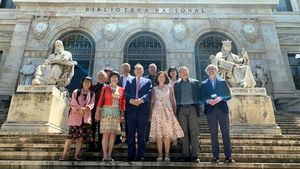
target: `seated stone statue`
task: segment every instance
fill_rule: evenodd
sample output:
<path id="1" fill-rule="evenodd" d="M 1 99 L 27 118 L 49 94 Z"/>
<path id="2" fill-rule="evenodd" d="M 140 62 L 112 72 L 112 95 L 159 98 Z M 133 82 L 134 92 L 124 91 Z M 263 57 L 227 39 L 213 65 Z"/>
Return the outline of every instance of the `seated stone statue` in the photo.
<path id="1" fill-rule="evenodd" d="M 77 62 L 72 60 L 72 54 L 69 52 L 64 50 L 64 47 L 62 41 L 58 40 L 55 43 L 55 50 L 54 54 L 52 54 L 45 60 L 44 64 L 38 66 L 36 70 L 35 77 L 35 78 L 32 82 L 33 85 L 56 85 L 60 88 L 67 87 L 65 86 L 69 85 L 72 78 L 74 74 L 74 68 L 77 63 Z"/>
<path id="2" fill-rule="evenodd" d="M 232 53 L 231 52 L 232 44 L 231 46 L 232 41 L 226 40 L 228 41 L 222 41 L 223 45 L 222 47 L 222 51 L 220 52 L 215 56 L 212 55 L 210 58 L 212 64 L 216 65 L 219 69 L 219 75 L 229 83 L 227 84 L 231 87 L 235 87 L 252 88 L 256 85 L 256 83 L 253 76 L 250 65 L 250 59 L 247 52 L 243 48 L 242 51 L 242 57 L 239 56 Z"/>

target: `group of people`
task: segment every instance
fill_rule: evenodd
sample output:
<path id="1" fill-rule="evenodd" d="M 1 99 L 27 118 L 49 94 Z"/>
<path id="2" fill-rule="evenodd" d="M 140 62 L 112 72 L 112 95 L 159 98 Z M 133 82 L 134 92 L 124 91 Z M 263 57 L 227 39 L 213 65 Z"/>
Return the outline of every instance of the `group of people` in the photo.
<path id="1" fill-rule="evenodd" d="M 92 85 L 92 77 L 85 77 L 81 83 L 81 88 L 73 91 L 71 99 L 69 117 L 69 133 L 65 144 L 63 153 L 58 160 L 66 160 L 66 155 L 70 147 L 72 140 L 76 140 L 76 149 L 74 159 L 81 160 L 80 153 L 82 143 L 86 141 L 89 149 L 97 149 L 100 145 L 96 146 L 96 132 L 100 132 L 103 155 L 102 161 L 113 161 L 112 154 L 113 147 L 115 143 L 120 143 L 120 137 L 123 125 L 126 135 L 126 143 L 128 146 L 128 152 L 127 161 L 143 161 L 147 141 L 156 142 L 158 151 L 157 162 L 170 162 L 170 148 L 172 142 L 176 144 L 177 140 L 181 139 L 182 162 L 192 162 L 199 163 L 199 126 L 198 122 L 202 105 L 204 105 L 204 112 L 206 115 L 211 134 L 212 150 L 212 162 L 219 163 L 218 125 L 222 133 L 225 157 L 225 163 L 233 163 L 232 152 L 229 129 L 228 107 L 226 101 L 231 98 L 229 89 L 225 80 L 217 76 L 218 68 L 214 65 L 208 65 L 206 69 L 209 78 L 201 83 L 195 79 L 191 78 L 189 74 L 189 69 L 185 66 L 181 66 L 178 70 L 174 67 L 169 68 L 168 71 L 161 71 L 157 72 L 157 68 L 155 64 L 150 64 L 148 68 L 149 75 L 143 77 L 144 69 L 141 64 L 134 65 L 134 76 L 130 75 L 131 67 L 127 62 L 121 65 L 121 74 L 115 71 L 109 69 L 105 69 L 97 74 L 98 82 L 96 85 Z"/>

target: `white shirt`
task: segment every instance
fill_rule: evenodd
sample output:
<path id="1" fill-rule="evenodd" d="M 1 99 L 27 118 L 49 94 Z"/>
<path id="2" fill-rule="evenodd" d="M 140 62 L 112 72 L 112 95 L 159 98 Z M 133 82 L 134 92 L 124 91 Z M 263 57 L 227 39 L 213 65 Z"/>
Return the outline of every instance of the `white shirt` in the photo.
<path id="1" fill-rule="evenodd" d="M 123 78 L 122 85 L 124 89 L 126 86 L 126 84 L 130 77 L 131 77 L 133 76 L 129 74 L 127 77 L 123 74 Z"/>

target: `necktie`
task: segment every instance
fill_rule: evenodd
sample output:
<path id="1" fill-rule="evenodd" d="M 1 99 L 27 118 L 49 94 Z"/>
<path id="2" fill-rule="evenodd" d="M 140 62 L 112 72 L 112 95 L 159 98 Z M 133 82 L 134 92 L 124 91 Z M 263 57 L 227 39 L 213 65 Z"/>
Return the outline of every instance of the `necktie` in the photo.
<path id="1" fill-rule="evenodd" d="M 216 86 L 215 82 L 217 81 L 213 80 L 212 82 L 213 90 L 215 90 L 215 84 Z"/>
<path id="2" fill-rule="evenodd" d="M 139 76 L 136 80 L 136 98 L 139 98 L 138 95 L 140 84 L 140 79 Z"/>

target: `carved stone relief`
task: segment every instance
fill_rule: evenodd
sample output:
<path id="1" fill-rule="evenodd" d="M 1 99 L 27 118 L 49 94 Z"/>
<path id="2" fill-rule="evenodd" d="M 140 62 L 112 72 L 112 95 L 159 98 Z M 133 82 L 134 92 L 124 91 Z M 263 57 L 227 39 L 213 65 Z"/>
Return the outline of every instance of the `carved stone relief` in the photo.
<path id="1" fill-rule="evenodd" d="M 116 18 L 106 18 L 104 19 L 105 25 L 103 29 L 103 35 L 106 40 L 111 41 L 115 40 L 115 39 L 119 33 L 120 30 L 118 26 L 118 19 Z"/>
<path id="2" fill-rule="evenodd" d="M 257 22 L 255 19 L 246 19 L 242 21 L 242 27 L 241 32 L 243 35 L 247 40 L 248 41 L 253 43 L 257 41 L 258 40 L 260 36 L 258 27 Z"/>
<path id="3" fill-rule="evenodd" d="M 181 41 L 185 40 L 189 33 L 190 32 L 187 26 L 186 21 L 187 20 L 180 19 L 177 19 L 173 20 L 173 25 L 171 31 L 172 34 L 174 39 L 177 41 L 181 42 Z"/>
<path id="4" fill-rule="evenodd" d="M 49 28 L 49 18 L 51 17 L 47 16 L 37 16 L 39 15 L 35 16 L 34 15 L 33 22 L 31 30 L 32 36 L 34 39 L 39 41 L 40 40 L 44 39 L 47 32 L 48 32 Z"/>
<path id="5" fill-rule="evenodd" d="M 150 18 L 148 16 L 144 16 L 142 19 L 142 21 L 144 29 L 149 29 L 150 25 Z"/>

